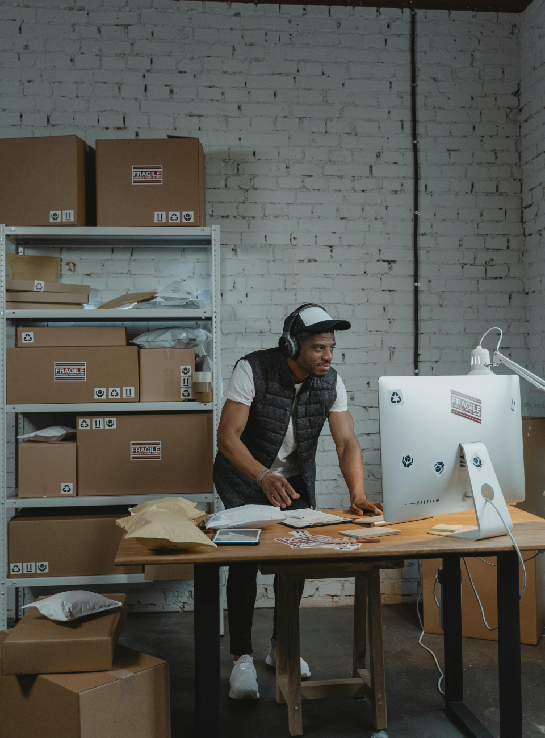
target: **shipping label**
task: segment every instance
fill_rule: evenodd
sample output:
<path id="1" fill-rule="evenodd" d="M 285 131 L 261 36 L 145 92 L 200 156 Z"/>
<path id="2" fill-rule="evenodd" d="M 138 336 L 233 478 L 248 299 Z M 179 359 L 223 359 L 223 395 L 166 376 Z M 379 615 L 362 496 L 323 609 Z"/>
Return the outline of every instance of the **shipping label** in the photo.
<path id="1" fill-rule="evenodd" d="M 451 390 L 451 413 L 470 420 L 477 423 L 481 424 L 482 405 L 481 400 L 461 393 L 453 390 Z"/>
<path id="2" fill-rule="evenodd" d="M 54 381 L 86 381 L 86 362 L 54 362 Z"/>
<path id="3" fill-rule="evenodd" d="M 150 442 L 136 441 L 130 442 L 130 456 L 131 460 L 161 460 L 161 441 Z"/>
<path id="4" fill-rule="evenodd" d="M 136 166 L 132 166 L 132 185 L 161 185 L 163 182 L 163 174 L 162 165 L 140 165 Z"/>

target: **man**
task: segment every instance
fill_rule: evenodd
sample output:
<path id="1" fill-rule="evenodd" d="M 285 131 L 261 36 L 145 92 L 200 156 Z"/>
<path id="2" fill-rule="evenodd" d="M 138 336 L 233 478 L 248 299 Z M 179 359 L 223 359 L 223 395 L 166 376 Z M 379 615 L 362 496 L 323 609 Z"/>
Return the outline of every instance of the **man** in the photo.
<path id="1" fill-rule="evenodd" d="M 237 362 L 229 383 L 218 431 L 218 451 L 214 466 L 214 480 L 218 494 L 227 508 L 251 504 L 268 504 L 282 508 L 297 509 L 315 507 L 315 458 L 319 436 L 327 418 L 335 442 L 340 468 L 350 493 L 351 512 L 360 515 L 365 511 L 380 511 L 381 505 L 368 502 L 364 492 L 364 474 L 361 450 L 347 406 L 346 390 L 342 380 L 331 366 L 335 344 L 334 330 L 346 330 L 351 328 L 349 321 L 332 319 L 320 305 L 306 304 L 296 309 L 285 321 L 283 334 L 277 348 L 253 352 Z M 230 697 L 237 699 L 257 699 L 259 695 L 252 653 L 251 632 L 257 588 L 257 565 L 252 563 L 230 565 L 227 587 L 228 618 L 234 665 L 230 680 Z M 276 612 L 275 607 L 273 633 L 266 664 L 275 668 Z M 310 677 L 309 665 L 301 658 L 301 676 Z"/>

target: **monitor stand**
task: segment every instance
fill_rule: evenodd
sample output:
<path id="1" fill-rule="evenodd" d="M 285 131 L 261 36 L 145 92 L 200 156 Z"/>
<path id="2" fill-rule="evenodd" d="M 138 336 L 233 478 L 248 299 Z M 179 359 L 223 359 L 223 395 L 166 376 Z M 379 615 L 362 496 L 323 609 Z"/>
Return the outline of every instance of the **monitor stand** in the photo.
<path id="1" fill-rule="evenodd" d="M 485 444 L 478 442 L 460 444 L 469 476 L 477 521 L 477 526 L 466 526 L 464 530 L 450 535 L 467 539 L 477 540 L 506 535 L 506 525 L 510 531 L 514 528 L 506 502 L 499 484 Z M 486 500 L 492 500 L 498 511 L 490 504 Z M 503 519 L 505 526 L 500 518 L 499 513 Z"/>

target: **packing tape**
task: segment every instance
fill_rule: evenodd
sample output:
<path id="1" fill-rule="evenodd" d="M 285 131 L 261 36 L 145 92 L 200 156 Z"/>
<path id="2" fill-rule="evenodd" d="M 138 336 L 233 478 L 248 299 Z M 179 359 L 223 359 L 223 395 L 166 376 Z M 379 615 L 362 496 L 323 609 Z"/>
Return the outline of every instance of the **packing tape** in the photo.
<path id="1" fill-rule="evenodd" d="M 212 382 L 212 372 L 194 372 L 193 377 L 194 381 L 197 382 L 205 382 L 209 383 Z"/>
<path id="2" fill-rule="evenodd" d="M 121 696 L 130 695 L 134 694 L 134 680 L 130 677 L 134 677 L 134 673 L 127 670 L 122 669 L 118 668 L 113 669 L 106 672 L 118 678 L 120 685 L 120 692 Z"/>

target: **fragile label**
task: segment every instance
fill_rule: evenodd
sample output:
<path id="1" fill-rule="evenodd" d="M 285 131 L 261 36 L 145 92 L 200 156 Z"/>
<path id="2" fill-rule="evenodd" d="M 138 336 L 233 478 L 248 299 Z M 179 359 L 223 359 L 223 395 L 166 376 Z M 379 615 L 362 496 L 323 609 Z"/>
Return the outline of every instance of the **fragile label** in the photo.
<path id="1" fill-rule="evenodd" d="M 54 362 L 54 381 L 86 381 L 86 362 Z"/>
<path id="2" fill-rule="evenodd" d="M 60 210 L 53 210 L 55 211 L 50 211 L 50 216 L 49 218 L 50 222 L 55 223 L 61 222 L 61 214 L 62 214 Z"/>
<path id="3" fill-rule="evenodd" d="M 94 393 L 94 398 L 97 399 L 105 399 L 106 397 L 106 388 L 95 388 Z"/>
<path id="4" fill-rule="evenodd" d="M 481 422 L 481 415 L 482 405 L 481 400 L 461 393 L 453 390 L 451 390 L 451 413 L 473 421 L 480 424 Z"/>
<path id="5" fill-rule="evenodd" d="M 154 442 L 131 442 L 130 447 L 131 460 L 161 460 L 161 441 Z"/>
<path id="6" fill-rule="evenodd" d="M 181 366 L 180 369 L 182 378 L 190 376 L 192 372 L 191 371 L 191 366 Z"/>
<path id="7" fill-rule="evenodd" d="M 36 565 L 36 572 L 39 574 L 44 574 L 49 572 L 48 562 L 37 562 Z"/>
<path id="8" fill-rule="evenodd" d="M 162 165 L 147 165 L 149 166 L 140 165 L 138 166 L 132 166 L 132 185 L 161 185 L 163 181 L 162 174 L 163 174 Z"/>
<path id="9" fill-rule="evenodd" d="M 115 417 L 113 418 L 105 418 L 104 421 L 104 425 L 105 429 L 116 429 L 116 419 Z"/>

